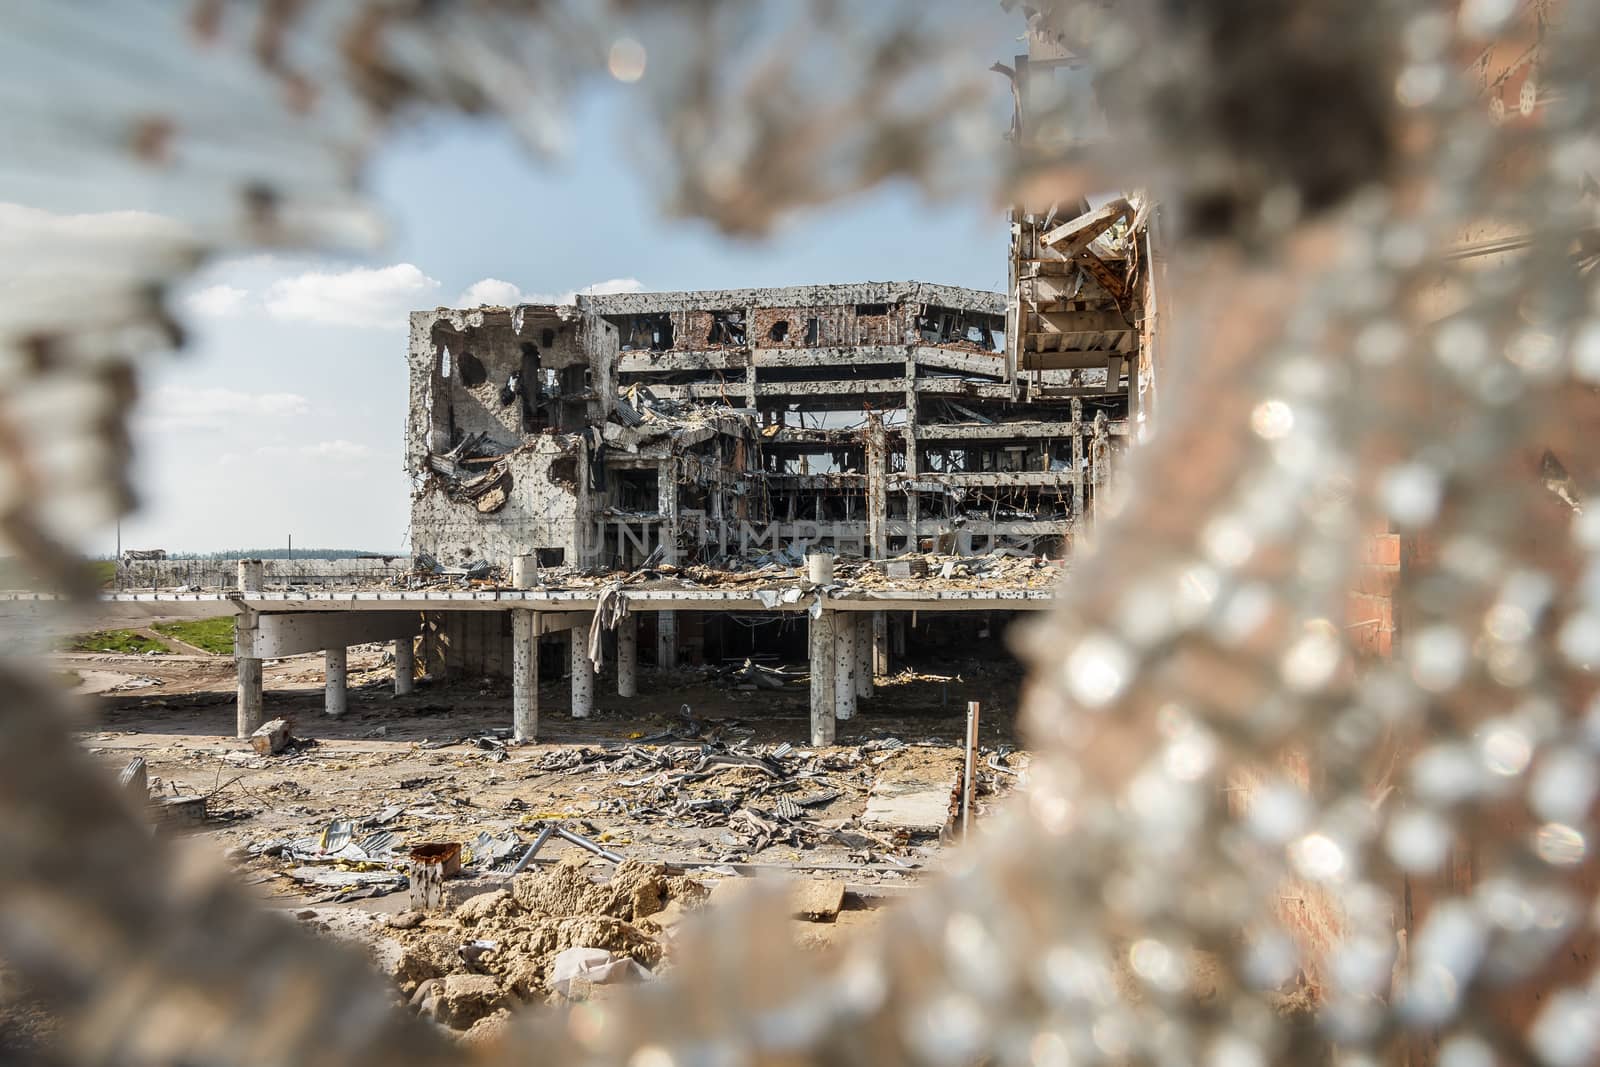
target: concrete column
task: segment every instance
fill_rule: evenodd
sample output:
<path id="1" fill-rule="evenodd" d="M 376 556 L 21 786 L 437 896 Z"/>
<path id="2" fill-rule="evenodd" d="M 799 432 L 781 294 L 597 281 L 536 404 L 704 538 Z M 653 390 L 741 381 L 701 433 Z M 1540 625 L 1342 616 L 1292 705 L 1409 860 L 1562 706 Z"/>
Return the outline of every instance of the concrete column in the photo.
<path id="1" fill-rule="evenodd" d="M 245 739 L 264 722 L 262 660 L 255 655 L 258 613 L 242 607 L 235 617 L 235 651 L 237 682 L 237 736 Z M 260 592 L 264 583 L 264 563 L 259 560 L 239 560 L 237 569 L 238 589 L 244 593 Z"/>
<path id="2" fill-rule="evenodd" d="M 237 674 L 237 737 L 248 738 L 264 721 L 263 702 L 262 661 L 253 655 L 257 632 L 257 613 L 243 608 L 235 617 L 235 654 Z"/>
<path id="3" fill-rule="evenodd" d="M 519 555 L 512 558 L 512 586 L 517 589 L 529 589 L 538 584 L 540 572 L 536 555 Z"/>
<path id="4" fill-rule="evenodd" d="M 1082 522 L 1085 512 L 1084 474 L 1085 458 L 1083 435 L 1083 405 L 1080 398 L 1074 397 L 1071 402 L 1072 435 L 1072 491 L 1073 523 L 1076 527 Z"/>
<path id="5" fill-rule="evenodd" d="M 864 612 L 851 615 L 854 633 L 856 695 L 858 699 L 870 698 L 873 694 L 874 685 L 872 635 L 871 619 Z"/>
<path id="6" fill-rule="evenodd" d="M 826 611 L 809 622 L 810 664 L 811 744 L 819 746 L 832 745 L 835 739 L 835 683 L 834 614 Z"/>
<path id="7" fill-rule="evenodd" d="M 325 650 L 325 714 L 334 717 L 342 716 L 347 711 L 347 650 L 344 645 L 330 647 Z"/>
<path id="8" fill-rule="evenodd" d="M 880 416 L 869 414 L 866 439 L 867 493 L 867 538 L 866 555 L 873 559 L 881 559 L 887 556 L 887 445 L 886 432 Z"/>
<path id="9" fill-rule="evenodd" d="M 675 611 L 662 611 L 657 614 L 657 654 L 656 661 L 659 669 L 671 669 L 677 667 L 677 617 Z"/>
<path id="10" fill-rule="evenodd" d="M 837 719 L 846 720 L 853 718 L 856 708 L 856 673 L 857 665 L 856 642 L 856 628 L 853 620 L 847 613 L 834 613 L 835 681 L 835 714 Z"/>
<path id="11" fill-rule="evenodd" d="M 536 740 L 538 725 L 538 644 L 535 621 L 535 614 L 531 609 L 513 608 L 513 649 L 512 672 L 513 702 L 513 740 L 531 742 Z"/>
<path id="12" fill-rule="evenodd" d="M 634 697 L 637 693 L 637 673 L 638 651 L 637 616 L 631 613 L 622 617 L 618 624 L 617 633 L 617 692 L 620 697 Z"/>
<path id="13" fill-rule="evenodd" d="M 414 690 L 415 673 L 414 638 L 396 638 L 394 645 L 395 674 L 394 679 L 394 691 L 396 696 L 410 695 Z"/>
<path id="14" fill-rule="evenodd" d="M 575 626 L 569 631 L 571 698 L 571 714 L 573 718 L 587 718 L 591 715 L 594 699 L 594 680 L 593 661 L 589 658 L 587 646 L 588 627 Z"/>
<path id="15" fill-rule="evenodd" d="M 871 618 L 872 638 L 872 671 L 874 678 L 886 677 L 890 670 L 890 662 L 888 636 L 888 625 L 886 613 L 882 611 L 874 611 Z"/>

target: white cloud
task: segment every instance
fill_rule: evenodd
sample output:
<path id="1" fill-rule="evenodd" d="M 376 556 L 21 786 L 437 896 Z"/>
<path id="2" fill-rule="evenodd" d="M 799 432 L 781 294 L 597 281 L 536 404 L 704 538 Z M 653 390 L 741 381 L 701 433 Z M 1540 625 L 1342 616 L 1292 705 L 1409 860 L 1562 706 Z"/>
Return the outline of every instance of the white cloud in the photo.
<path id="1" fill-rule="evenodd" d="M 190 310 L 195 314 L 208 317 L 225 317 L 235 314 L 242 309 L 246 298 L 249 294 L 247 290 L 225 284 L 216 284 L 200 290 L 190 296 L 186 302 Z"/>
<path id="2" fill-rule="evenodd" d="M 645 288 L 642 282 L 635 278 L 613 278 L 559 294 L 523 292 L 513 283 L 493 278 L 486 278 L 473 283 L 458 298 L 454 306 L 464 308 L 483 306 L 509 307 L 518 304 L 574 304 L 578 294 L 593 295 L 639 292 Z"/>
<path id="3" fill-rule="evenodd" d="M 403 326 L 410 311 L 434 302 L 429 296 L 441 286 L 439 281 L 426 275 L 412 263 L 401 263 L 382 268 L 357 268 L 337 273 L 312 271 L 276 281 L 268 288 L 265 298 L 265 309 L 276 318 L 364 328 L 393 328 Z"/>
<path id="4" fill-rule="evenodd" d="M 455 306 L 462 308 L 473 308 L 481 306 L 504 307 L 526 302 L 519 287 L 512 283 L 494 278 L 486 278 L 473 283 L 458 297 Z"/>
<path id="5" fill-rule="evenodd" d="M 219 428 L 235 424 L 241 418 L 288 418 L 311 414 L 311 404 L 306 397 L 292 393 L 250 393 L 217 387 L 196 388 L 178 385 L 160 387 L 152 395 L 139 420 L 153 430 L 166 431 L 186 429 Z"/>

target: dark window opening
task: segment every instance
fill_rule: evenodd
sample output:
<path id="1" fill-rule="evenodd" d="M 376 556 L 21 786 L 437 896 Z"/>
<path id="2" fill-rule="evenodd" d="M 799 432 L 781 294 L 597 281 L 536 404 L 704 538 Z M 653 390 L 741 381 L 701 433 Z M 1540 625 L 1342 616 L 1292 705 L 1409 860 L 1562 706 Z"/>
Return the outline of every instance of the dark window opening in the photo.
<path id="1" fill-rule="evenodd" d="M 463 352 L 459 359 L 460 380 L 465 387 L 474 388 L 484 383 L 488 377 L 487 371 L 481 361 L 472 352 Z"/>
<path id="2" fill-rule="evenodd" d="M 540 429 L 539 406 L 541 398 L 541 354 L 538 346 L 524 342 L 521 346 L 521 366 L 519 378 L 519 391 L 521 395 L 521 430 L 525 433 L 535 433 Z"/>
<path id="3" fill-rule="evenodd" d="M 544 347 L 548 348 L 554 345 L 556 336 L 555 330 L 551 328 L 546 328 L 542 331 L 541 342 Z"/>
<path id="4" fill-rule="evenodd" d="M 885 304 L 857 304 L 856 309 L 857 317 L 884 316 L 888 314 L 888 306 Z"/>
<path id="5" fill-rule="evenodd" d="M 564 396 L 581 392 L 589 386 L 590 370 L 586 365 L 580 364 L 560 368 L 561 390 Z"/>
<path id="6" fill-rule="evenodd" d="M 652 469 L 618 470 L 611 471 L 616 492 L 615 501 L 618 508 L 625 511 L 649 513 L 656 513 L 659 507 L 658 472 Z"/>
<path id="7" fill-rule="evenodd" d="M 549 478 L 552 483 L 559 485 L 571 491 L 576 491 L 578 467 L 576 455 L 558 457 L 551 462 L 549 468 Z"/>
<path id="8" fill-rule="evenodd" d="M 536 548 L 535 553 L 539 567 L 557 567 L 565 564 L 565 548 Z"/>
<path id="9" fill-rule="evenodd" d="M 813 316 L 808 318 L 806 327 L 805 344 L 808 346 L 814 346 L 818 344 L 820 339 L 820 317 Z"/>
<path id="10" fill-rule="evenodd" d="M 620 332 L 622 350 L 643 348 L 653 351 L 669 350 L 673 345 L 673 331 L 670 313 L 652 313 L 631 316 L 626 319 Z"/>
<path id="11" fill-rule="evenodd" d="M 746 343 L 746 332 L 742 311 L 713 311 L 711 324 L 707 339 L 710 344 L 744 346 Z"/>
<path id="12" fill-rule="evenodd" d="M 787 335 L 789 328 L 789 322 L 786 320 L 779 320 L 773 323 L 769 331 L 769 340 L 780 343 L 784 341 Z"/>

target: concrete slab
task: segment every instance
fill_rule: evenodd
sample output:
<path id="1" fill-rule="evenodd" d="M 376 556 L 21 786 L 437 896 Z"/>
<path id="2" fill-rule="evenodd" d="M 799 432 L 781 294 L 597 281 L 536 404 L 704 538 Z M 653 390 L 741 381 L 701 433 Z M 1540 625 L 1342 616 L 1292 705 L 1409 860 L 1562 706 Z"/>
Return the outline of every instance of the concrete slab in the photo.
<path id="1" fill-rule="evenodd" d="M 885 829 L 934 834 L 941 832 L 951 818 L 951 802 L 954 783 L 940 780 L 930 781 L 926 774 L 914 770 L 886 773 L 875 782 L 869 794 L 861 825 L 869 829 Z"/>

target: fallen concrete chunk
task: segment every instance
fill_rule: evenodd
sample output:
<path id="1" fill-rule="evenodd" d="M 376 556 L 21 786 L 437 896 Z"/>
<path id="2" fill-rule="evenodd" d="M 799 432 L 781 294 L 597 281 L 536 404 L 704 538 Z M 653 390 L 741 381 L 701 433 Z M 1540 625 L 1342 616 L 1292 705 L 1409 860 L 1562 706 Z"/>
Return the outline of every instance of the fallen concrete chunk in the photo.
<path id="1" fill-rule="evenodd" d="M 495 978 L 487 975 L 471 974 L 453 974 L 444 978 L 437 1008 L 438 1017 L 441 1022 L 456 1029 L 467 1029 L 480 1019 L 493 1013 L 505 1006 L 505 999 Z"/>
<path id="2" fill-rule="evenodd" d="M 164 829 L 178 829 L 202 825 L 206 818 L 206 801 L 204 796 L 181 796 L 177 797 L 164 797 L 152 803 L 156 824 Z"/>
<path id="3" fill-rule="evenodd" d="M 811 879 L 795 883 L 792 893 L 793 914 L 797 917 L 818 922 L 833 922 L 844 904 L 845 886 L 843 881 L 831 879 Z"/>
<path id="4" fill-rule="evenodd" d="M 931 782 L 922 776 L 898 776 L 884 775 L 877 780 L 870 791 L 862 819 L 862 827 L 902 830 L 914 833 L 936 834 L 943 831 L 950 816 L 952 782 Z"/>
<path id="5" fill-rule="evenodd" d="M 275 755 L 283 751 L 291 740 L 289 724 L 285 719 L 277 718 L 267 722 L 253 732 L 250 737 L 251 746 L 258 755 L 267 756 Z"/>

